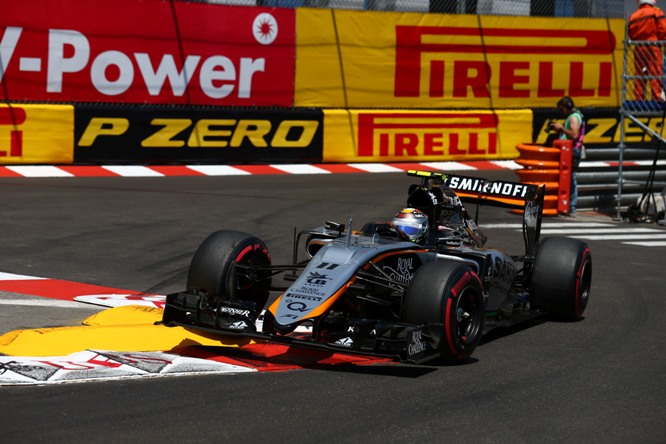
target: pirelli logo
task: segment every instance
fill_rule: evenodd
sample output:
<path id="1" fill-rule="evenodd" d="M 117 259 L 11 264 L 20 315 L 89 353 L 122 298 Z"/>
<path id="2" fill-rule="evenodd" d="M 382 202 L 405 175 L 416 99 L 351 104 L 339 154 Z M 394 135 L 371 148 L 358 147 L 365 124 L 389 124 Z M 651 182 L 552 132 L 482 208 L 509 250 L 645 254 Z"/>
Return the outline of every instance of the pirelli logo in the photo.
<path id="1" fill-rule="evenodd" d="M 62 164 L 71 163 L 73 158 L 74 107 L 69 105 L 28 104 L 22 105 L 9 104 L 0 106 L 0 164 Z"/>
<path id="2" fill-rule="evenodd" d="M 0 158 L 5 157 L 21 157 L 23 150 L 23 132 L 19 127 L 25 123 L 27 117 L 26 112 L 23 108 L 11 106 L 0 108 L 0 134 L 8 134 L 9 138 L 8 147 L 4 143 L 0 143 Z M 0 140 L 5 140 L 4 137 L 0 137 Z"/>
<path id="3" fill-rule="evenodd" d="M 567 94 L 577 98 L 598 96 L 606 97 L 611 95 L 613 78 L 613 55 L 616 45 L 615 35 L 609 30 L 567 30 L 418 26 L 396 26 L 396 48 L 394 97 L 424 97 L 483 98 L 492 96 L 488 85 L 494 85 L 493 94 L 500 98 L 560 97 Z"/>
<path id="4" fill-rule="evenodd" d="M 480 113 L 440 112 L 438 113 L 359 113 L 358 118 L 358 155 L 368 157 L 374 156 L 383 157 L 405 157 L 457 155 L 491 155 L 497 153 L 497 128 L 500 118 L 492 112 Z"/>

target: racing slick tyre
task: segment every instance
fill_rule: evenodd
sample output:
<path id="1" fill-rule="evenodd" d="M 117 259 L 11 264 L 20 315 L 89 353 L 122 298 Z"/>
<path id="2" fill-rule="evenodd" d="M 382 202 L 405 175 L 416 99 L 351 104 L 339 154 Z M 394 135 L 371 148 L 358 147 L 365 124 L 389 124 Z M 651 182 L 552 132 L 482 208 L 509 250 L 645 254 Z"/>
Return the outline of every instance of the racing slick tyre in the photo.
<path id="1" fill-rule="evenodd" d="M 430 262 L 425 264 L 416 271 L 404 300 L 403 317 L 404 322 L 420 325 L 434 323 L 443 325 L 439 341 L 439 352 L 443 361 L 449 363 L 459 363 L 464 361 L 473 353 L 481 338 L 485 313 L 485 303 L 482 292 L 482 284 L 476 273 L 467 265 L 452 261 L 450 262 Z"/>
<path id="2" fill-rule="evenodd" d="M 267 301 L 271 285 L 270 275 L 263 278 L 258 275 L 241 273 L 237 271 L 236 264 L 264 266 L 271 266 L 271 259 L 267 248 L 263 241 L 249 234 L 237 231 L 222 230 L 209 235 L 198 248 L 190 264 L 187 281 L 187 289 L 194 289 L 203 290 L 210 295 L 219 295 L 220 300 L 251 302 L 255 304 L 254 313 L 255 319 L 259 314 Z"/>
<path id="3" fill-rule="evenodd" d="M 592 266 L 590 248 L 583 242 L 575 239 L 559 237 L 543 238 L 539 245 L 531 279 L 530 301 L 532 308 L 545 310 L 551 314 L 569 320 L 580 320 L 588 302 L 591 284 Z"/>

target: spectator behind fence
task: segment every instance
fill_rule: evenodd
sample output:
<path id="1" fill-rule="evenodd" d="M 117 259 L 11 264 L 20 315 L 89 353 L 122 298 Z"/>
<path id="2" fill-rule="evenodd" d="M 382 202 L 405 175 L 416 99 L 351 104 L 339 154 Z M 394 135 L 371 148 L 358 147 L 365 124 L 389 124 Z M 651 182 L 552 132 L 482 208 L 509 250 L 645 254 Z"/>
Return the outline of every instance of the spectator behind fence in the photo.
<path id="1" fill-rule="evenodd" d="M 583 115 L 580 111 L 576 109 L 573 101 L 570 97 L 566 96 L 558 101 L 557 107 L 561 114 L 566 118 L 564 124 L 557 122 L 550 122 L 548 130 L 558 131 L 559 139 L 566 140 L 572 140 L 572 162 L 570 188 L 569 205 L 568 213 L 564 213 L 565 216 L 575 217 L 578 193 L 576 175 L 579 168 L 581 158 L 584 158 L 584 147 L 583 143 L 585 131 L 585 124 Z"/>
<path id="2" fill-rule="evenodd" d="M 638 8 L 629 18 L 629 39 L 636 41 L 654 42 L 666 40 L 666 18 L 663 11 L 656 6 L 656 0 L 637 0 Z M 662 87 L 662 47 L 656 43 L 640 44 L 635 45 L 634 54 L 635 76 L 652 76 L 659 77 L 650 79 L 652 100 L 664 100 L 664 95 Z M 634 100 L 645 100 L 646 90 L 646 80 L 637 78 L 634 85 Z"/>

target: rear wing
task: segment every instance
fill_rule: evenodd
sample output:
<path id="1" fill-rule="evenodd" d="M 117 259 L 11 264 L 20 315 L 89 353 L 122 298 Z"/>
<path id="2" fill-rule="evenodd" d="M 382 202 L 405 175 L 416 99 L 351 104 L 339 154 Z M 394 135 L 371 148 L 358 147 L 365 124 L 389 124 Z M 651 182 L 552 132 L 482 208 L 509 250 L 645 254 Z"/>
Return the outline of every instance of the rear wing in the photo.
<path id="1" fill-rule="evenodd" d="M 523 210 L 523 233 L 527 255 L 535 255 L 539 240 L 545 190 L 545 186 L 540 187 L 536 185 L 517 182 L 499 180 L 493 181 L 482 178 L 439 173 L 430 171 L 408 170 L 407 175 L 422 178 L 422 187 L 435 186 L 443 186 L 451 189 L 464 201 L 472 201 L 480 205 L 490 205 Z"/>

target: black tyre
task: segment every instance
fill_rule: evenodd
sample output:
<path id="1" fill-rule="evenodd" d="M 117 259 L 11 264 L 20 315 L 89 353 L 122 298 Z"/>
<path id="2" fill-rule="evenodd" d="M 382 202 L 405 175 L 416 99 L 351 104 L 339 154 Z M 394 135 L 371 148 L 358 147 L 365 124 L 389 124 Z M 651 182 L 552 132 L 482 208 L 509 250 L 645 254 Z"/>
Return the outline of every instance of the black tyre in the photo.
<path id="1" fill-rule="evenodd" d="M 592 264 L 590 249 L 584 242 L 569 238 L 553 237 L 543 239 L 539 245 L 531 279 L 531 292 L 530 301 L 533 308 L 542 309 L 554 315 L 570 320 L 580 320 L 588 303 L 591 284 Z"/>
<path id="2" fill-rule="evenodd" d="M 238 273 L 236 267 L 237 263 L 250 265 L 267 266 L 271 264 L 270 256 L 267 248 L 263 241 L 249 234 L 237 231 L 223 230 L 214 233 L 207 237 L 198 248 L 190 264 L 187 281 L 187 288 L 203 290 L 212 295 L 218 295 L 220 300 L 235 301 L 246 301 L 255 303 L 255 318 L 264 307 L 268 298 L 271 284 L 270 277 L 263 277 L 257 274 Z"/>
<path id="3" fill-rule="evenodd" d="M 415 324 L 437 323 L 444 324 L 439 343 L 439 352 L 444 362 L 458 363 L 467 359 L 474 351 L 482 337 L 485 312 L 485 303 L 482 292 L 482 284 L 476 273 L 467 265 L 456 262 L 430 262 L 425 264 L 416 271 L 404 301 L 402 321 Z"/>

